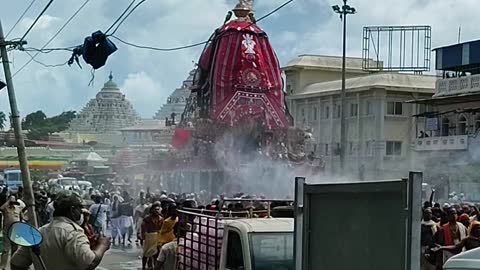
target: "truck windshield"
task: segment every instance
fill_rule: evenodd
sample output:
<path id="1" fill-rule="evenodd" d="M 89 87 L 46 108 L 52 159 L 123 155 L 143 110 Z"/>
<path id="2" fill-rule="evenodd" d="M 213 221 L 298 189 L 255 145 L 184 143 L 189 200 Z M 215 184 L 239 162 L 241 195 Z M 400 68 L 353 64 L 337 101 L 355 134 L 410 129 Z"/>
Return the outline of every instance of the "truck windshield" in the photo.
<path id="1" fill-rule="evenodd" d="M 9 173 L 11 172 L 5 174 L 5 175 L 8 182 L 14 182 L 21 181 L 20 177 L 21 179 L 20 173 Z"/>
<path id="2" fill-rule="evenodd" d="M 61 179 L 59 182 L 59 184 L 65 186 L 69 185 L 73 185 L 76 184 L 76 180 L 74 179 Z"/>
<path id="3" fill-rule="evenodd" d="M 291 270 L 294 268 L 293 253 L 293 232 L 288 232 L 284 233 L 250 233 L 250 239 L 252 263 L 252 269 L 259 270 Z"/>

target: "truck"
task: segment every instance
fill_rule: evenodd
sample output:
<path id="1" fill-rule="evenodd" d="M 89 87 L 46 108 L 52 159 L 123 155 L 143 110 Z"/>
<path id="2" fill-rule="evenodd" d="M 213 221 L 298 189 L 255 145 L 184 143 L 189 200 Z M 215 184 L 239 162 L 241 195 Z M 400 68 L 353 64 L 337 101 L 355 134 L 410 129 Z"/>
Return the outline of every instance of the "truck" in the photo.
<path id="1" fill-rule="evenodd" d="M 21 171 L 17 169 L 7 169 L 5 170 L 4 171 L 4 182 L 6 187 L 10 193 L 14 193 L 18 192 L 18 188 L 23 186 Z"/>
<path id="2" fill-rule="evenodd" d="M 444 270 L 479 270 L 480 268 L 480 248 L 478 248 L 462 253 L 461 253 L 450 258 L 443 266 Z"/>
<path id="3" fill-rule="evenodd" d="M 408 178 L 387 180 L 352 182 L 326 181 L 322 183 L 309 183 L 308 179 L 300 177 L 296 178 L 295 195 L 295 229 L 294 246 L 296 270 L 336 269 L 341 270 L 353 269 L 384 270 L 420 270 L 420 235 L 422 183 L 423 177 L 422 172 L 410 172 Z"/>
<path id="4" fill-rule="evenodd" d="M 70 190 L 79 191 L 80 187 L 76 178 L 59 176 L 58 178 L 48 179 L 48 184 L 50 192 L 58 192 L 64 190 Z"/>
<path id="5" fill-rule="evenodd" d="M 223 211 L 211 211 L 192 209 L 179 210 L 183 237 L 178 239 L 177 269 L 185 270 L 190 269 L 238 269 L 251 270 L 256 269 L 267 270 L 271 269 L 288 270 L 293 270 L 294 264 L 293 256 L 294 224 L 294 218 L 278 218 L 270 216 L 274 211 L 266 210 L 254 211 L 250 208 L 249 210 Z M 259 202 L 266 202 L 264 199 Z"/>

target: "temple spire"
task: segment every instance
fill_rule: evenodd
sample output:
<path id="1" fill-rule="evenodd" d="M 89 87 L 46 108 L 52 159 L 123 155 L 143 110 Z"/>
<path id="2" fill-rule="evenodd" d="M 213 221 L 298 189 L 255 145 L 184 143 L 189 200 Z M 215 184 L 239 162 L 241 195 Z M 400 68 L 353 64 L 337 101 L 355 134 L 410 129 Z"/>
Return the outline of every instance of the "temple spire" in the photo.
<path id="1" fill-rule="evenodd" d="M 114 72 L 110 71 L 109 80 L 112 81 L 113 81 L 113 73 Z"/>

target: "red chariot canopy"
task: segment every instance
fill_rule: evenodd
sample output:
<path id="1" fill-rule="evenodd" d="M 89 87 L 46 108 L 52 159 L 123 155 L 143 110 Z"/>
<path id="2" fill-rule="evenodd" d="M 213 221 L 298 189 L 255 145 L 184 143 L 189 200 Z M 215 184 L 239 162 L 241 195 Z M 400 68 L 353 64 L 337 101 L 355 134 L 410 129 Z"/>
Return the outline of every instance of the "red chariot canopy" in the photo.
<path id="1" fill-rule="evenodd" d="M 212 42 L 203 52 L 199 62 L 200 68 L 209 71 L 210 77 L 209 81 L 210 95 L 210 118 L 219 120 L 233 127 L 243 119 L 250 118 L 262 120 L 265 127 L 271 129 L 288 127 L 288 122 L 286 117 L 282 79 L 278 60 L 265 32 L 256 25 L 248 22 L 233 21 L 228 23 L 218 30 Z"/>

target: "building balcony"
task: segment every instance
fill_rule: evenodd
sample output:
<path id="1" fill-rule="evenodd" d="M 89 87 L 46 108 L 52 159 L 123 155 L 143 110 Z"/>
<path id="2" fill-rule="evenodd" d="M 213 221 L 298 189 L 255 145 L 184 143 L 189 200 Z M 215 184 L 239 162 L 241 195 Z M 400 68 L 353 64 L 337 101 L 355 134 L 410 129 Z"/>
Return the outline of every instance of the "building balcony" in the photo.
<path id="1" fill-rule="evenodd" d="M 436 92 L 434 96 L 435 97 L 463 94 L 467 93 L 476 92 L 480 92 L 480 74 L 476 75 L 459 77 L 443 79 L 438 79 L 436 82 Z"/>
<path id="2" fill-rule="evenodd" d="M 459 136 L 453 136 L 437 137 L 419 138 L 415 140 L 415 151 L 431 151 L 454 150 L 466 150 L 468 147 L 468 135 L 461 135 Z"/>

